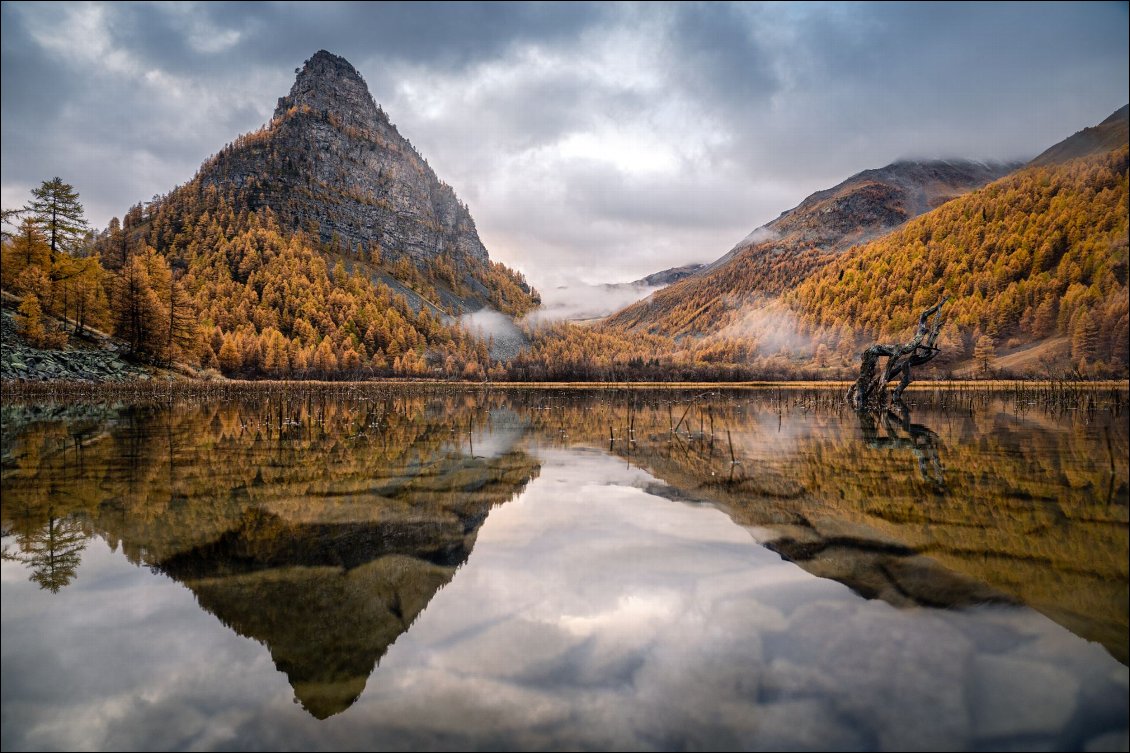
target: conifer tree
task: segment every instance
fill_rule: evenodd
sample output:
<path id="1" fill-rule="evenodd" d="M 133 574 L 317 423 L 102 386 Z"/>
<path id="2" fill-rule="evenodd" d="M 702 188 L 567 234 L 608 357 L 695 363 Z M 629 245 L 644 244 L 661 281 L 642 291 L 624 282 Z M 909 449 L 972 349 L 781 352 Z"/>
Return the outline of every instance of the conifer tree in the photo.
<path id="1" fill-rule="evenodd" d="M 239 370 L 242 364 L 239 352 L 232 335 L 225 335 L 218 356 L 220 368 L 225 374 L 229 375 L 233 374 Z"/>
<path id="2" fill-rule="evenodd" d="M 4 244 L 3 254 L 0 260 L 0 283 L 6 288 L 12 288 L 20 274 L 29 267 L 36 266 L 47 269 L 49 261 L 49 248 L 41 230 L 33 217 L 25 216 L 19 225 L 17 230 Z"/>
<path id="3" fill-rule="evenodd" d="M 1099 338 L 1100 332 L 1098 323 L 1089 311 L 1085 311 L 1077 317 L 1072 334 L 1072 357 L 1076 362 L 1084 360 L 1094 361 L 1098 353 Z"/>
<path id="4" fill-rule="evenodd" d="M 42 347 L 46 341 L 46 332 L 43 322 L 41 306 L 37 295 L 29 293 L 25 296 L 18 309 L 18 314 L 16 318 L 17 330 L 22 337 L 31 345 L 35 347 Z"/>
<path id="5" fill-rule="evenodd" d="M 61 178 L 56 177 L 48 181 L 44 181 L 40 187 L 32 190 L 33 200 L 28 207 L 31 215 L 46 236 L 53 264 L 58 253 L 62 252 L 77 255 L 86 236 L 88 225 L 83 214 L 83 207 L 79 200 L 79 195 L 72 185 L 63 182 Z"/>
<path id="6" fill-rule="evenodd" d="M 73 271 L 70 277 L 62 282 L 73 289 L 72 296 L 73 306 L 72 310 L 76 333 L 83 333 L 88 325 L 97 328 L 105 327 L 109 321 L 109 305 L 105 290 L 106 273 L 96 258 L 72 259 Z"/>
<path id="7" fill-rule="evenodd" d="M 114 326 L 115 334 L 126 341 L 132 354 L 146 358 L 161 357 L 164 343 L 161 337 L 164 313 L 161 302 L 153 288 L 148 271 L 141 257 L 136 255 L 121 271 L 116 281 L 116 288 L 114 298 Z"/>
<path id="8" fill-rule="evenodd" d="M 994 356 L 995 348 L 995 343 L 993 339 L 987 335 L 982 335 L 976 342 L 974 349 L 973 356 L 974 360 L 977 365 L 980 372 L 985 376 L 989 373 Z"/>

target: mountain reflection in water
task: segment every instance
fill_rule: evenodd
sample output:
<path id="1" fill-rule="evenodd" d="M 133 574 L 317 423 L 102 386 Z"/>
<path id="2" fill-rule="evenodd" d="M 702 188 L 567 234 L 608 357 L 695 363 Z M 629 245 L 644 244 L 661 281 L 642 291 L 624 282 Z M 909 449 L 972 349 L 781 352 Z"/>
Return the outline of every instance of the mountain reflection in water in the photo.
<path id="1" fill-rule="evenodd" d="M 715 506 L 769 549 L 812 574 L 898 607 L 1029 606 L 1127 662 L 1127 426 L 1122 415 L 1044 412 L 995 396 L 970 409 L 858 414 L 798 395 L 681 392 L 416 391 L 311 392 L 210 403 L 190 400 L 170 404 L 4 405 L 2 514 L 5 562 L 59 600 L 81 573 L 89 537 L 99 537 L 128 558 L 189 588 L 199 605 L 233 631 L 264 645 L 304 709 L 319 720 L 338 714 L 357 702 L 378 663 L 465 563 L 492 508 L 519 497 L 542 470 L 543 458 L 586 447 L 640 470 L 630 482 L 673 503 Z M 583 552 L 585 525 L 563 519 L 560 537 L 574 537 Z M 573 482 L 576 495 L 587 481 L 579 469 Z M 651 610 L 644 599 L 625 608 Z"/>
<path id="2" fill-rule="evenodd" d="M 32 566 L 32 578 L 56 590 L 73 578 L 86 535 L 100 535 L 134 561 L 171 576 L 192 590 L 200 605 L 232 629 L 267 646 L 277 667 L 288 676 L 299 702 L 319 719 L 343 711 L 356 699 L 381 656 L 467 558 L 490 507 L 514 497 L 539 470 L 535 459 L 509 447 L 490 457 L 463 453 L 448 425 L 435 419 L 474 415 L 468 407 L 450 414 L 420 400 L 354 405 L 311 399 L 275 408 L 267 403 L 173 408 L 96 409 L 75 421 L 69 412 L 10 414 L 5 435 L 4 526 L 16 541 L 5 553 Z"/>

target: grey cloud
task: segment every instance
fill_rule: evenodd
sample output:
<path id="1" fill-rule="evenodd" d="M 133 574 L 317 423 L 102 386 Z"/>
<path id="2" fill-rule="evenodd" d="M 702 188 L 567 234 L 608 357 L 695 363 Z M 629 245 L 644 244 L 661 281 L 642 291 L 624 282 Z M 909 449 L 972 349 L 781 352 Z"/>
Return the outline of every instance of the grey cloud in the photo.
<path id="1" fill-rule="evenodd" d="M 739 132 L 742 153 L 775 172 L 797 165 L 796 155 L 809 148 L 843 175 L 906 156 L 954 156 L 1007 159 L 1029 157 L 1086 125 L 1092 125 L 1126 102 L 1126 6 L 1049 4 L 1024 7 L 988 4 L 960 6 L 913 3 L 850 7 L 850 13 L 813 9 L 776 54 L 798 61 L 787 116 L 763 120 L 760 133 Z"/>
<path id="2" fill-rule="evenodd" d="M 183 4 L 114 3 L 106 6 L 115 42 L 130 49 L 149 64 L 175 72 L 225 72 L 230 66 L 299 64 L 321 46 L 357 61 L 373 59 L 417 61 L 436 67 L 458 67 L 498 55 L 503 49 L 528 39 L 551 39 L 571 36 L 604 16 L 603 6 L 584 3 L 551 3 L 541 4 L 444 2 L 378 3 L 322 2 L 315 4 L 281 2 L 220 3 L 203 2 Z M 224 35 L 235 35 L 231 44 L 220 44 Z M 209 42 L 216 42 L 218 49 L 208 50 Z"/>
<path id="3" fill-rule="evenodd" d="M 667 62 L 671 78 L 701 95 L 707 95 L 718 106 L 741 105 L 740 109 L 763 108 L 782 85 L 769 51 L 763 48 L 755 34 L 761 13 L 754 7 L 720 3 L 678 5 L 672 14 Z"/>
<path id="4" fill-rule="evenodd" d="M 55 117 L 65 105 L 81 88 L 80 81 L 67 75 L 65 67 L 44 52 L 29 36 L 22 17 L 9 3 L 0 6 L 2 46 L 0 71 L 3 75 L 3 85 L 0 89 L 0 99 L 2 103 L 5 144 L 12 137 L 33 138 L 29 132 L 32 123 Z"/>
<path id="5" fill-rule="evenodd" d="M 641 228 L 652 227 L 660 230 L 673 227 L 686 228 L 707 228 L 731 221 L 748 207 L 748 192 L 728 185 L 730 176 L 719 176 L 685 162 L 677 176 L 658 178 L 635 175 L 599 163 L 583 162 L 560 174 L 567 190 L 566 200 L 577 215 Z"/>
<path id="6" fill-rule="evenodd" d="M 743 211 L 736 207 L 745 192 L 727 198 L 736 218 L 726 222 L 725 213 L 709 207 L 710 197 L 677 196 L 674 205 L 667 200 L 671 194 L 679 194 L 679 187 L 669 184 L 658 189 L 588 162 L 554 167 L 526 176 L 510 190 L 485 198 L 472 205 L 485 243 L 492 249 L 520 249 L 514 257 L 500 256 L 529 275 L 539 271 L 535 284 L 548 289 L 561 276 L 576 276 L 590 283 L 626 281 L 642 276 L 637 270 L 654 271 L 667 267 L 671 258 L 699 261 L 712 260 L 747 232 Z M 560 259 L 558 264 L 529 268 L 530 259 Z"/>
<path id="7" fill-rule="evenodd" d="M 466 66 L 478 60 L 493 58 L 512 45 L 528 40 L 549 40 L 572 36 L 591 24 L 599 22 L 606 12 L 600 4 L 576 3 L 553 3 L 539 4 L 438 2 L 432 3 L 320 3 L 309 5 L 290 3 L 240 3 L 213 9 L 214 23 L 243 31 L 246 39 L 239 53 L 266 62 L 282 62 L 283 55 L 309 48 L 309 55 L 321 46 L 353 59 L 421 61 L 433 67 L 446 69 Z"/>
<path id="8" fill-rule="evenodd" d="M 501 153 L 519 153 L 551 144 L 570 133 L 588 129 L 597 120 L 624 112 L 632 107 L 632 95 L 619 90 L 599 87 L 568 71 L 559 70 L 537 77 L 524 77 L 507 84 L 460 94 L 453 111 L 440 118 L 412 119 L 414 103 L 409 95 L 395 90 L 395 82 L 389 81 L 385 86 L 392 96 L 384 99 L 384 108 L 392 114 L 405 113 L 410 120 L 399 124 L 436 167 L 444 166 L 458 177 L 460 172 L 469 178 L 490 170 Z M 465 86 L 465 78 L 443 78 L 443 86 L 457 91 Z M 427 69 L 413 72 L 413 78 L 424 82 L 436 76 Z M 635 106 L 641 108 L 647 105 L 636 98 Z"/>
<path id="9" fill-rule="evenodd" d="M 500 140 L 516 149 L 526 149 L 550 142 L 561 136 L 583 128 L 602 118 L 632 117 L 650 104 L 634 93 L 613 87 L 601 87 L 578 76 L 561 71 L 540 80 L 523 80 L 509 90 L 491 92 L 479 104 L 482 114 L 489 116 L 487 127 L 480 129 L 480 136 L 493 140 Z"/>
<path id="10" fill-rule="evenodd" d="M 5 3 L 2 8 L 2 184 L 6 200 L 55 173 L 76 184 L 95 224 L 190 178 L 201 161 L 238 135 L 262 124 L 291 83 L 294 68 L 321 47 L 345 56 L 362 72 L 378 102 L 471 208 L 491 255 L 520 267 L 536 285 L 579 268 L 595 280 L 630 279 L 672 265 L 716 258 L 753 228 L 851 174 L 905 157 L 1025 158 L 1107 115 L 1127 101 L 1127 4 L 654 4 L 238 3 L 89 5 Z M 35 28 L 58 29 L 79 13 L 102 13 L 104 26 L 95 33 L 79 32 L 71 47 L 97 40 L 107 51 L 86 60 L 36 40 Z M 636 169 L 616 161 L 617 144 L 665 151 L 659 168 Z M 611 135 L 620 138 L 602 154 L 578 154 L 564 147 L 581 137 L 597 150 Z"/>

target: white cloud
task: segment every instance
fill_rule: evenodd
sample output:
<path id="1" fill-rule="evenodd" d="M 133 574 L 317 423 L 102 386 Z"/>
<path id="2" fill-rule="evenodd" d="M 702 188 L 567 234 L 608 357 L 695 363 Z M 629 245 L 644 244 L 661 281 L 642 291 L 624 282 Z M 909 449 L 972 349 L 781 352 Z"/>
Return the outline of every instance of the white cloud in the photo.
<path id="1" fill-rule="evenodd" d="M 83 4 L 56 8 L 46 14 L 27 13 L 28 29 L 35 41 L 48 51 L 78 67 L 91 67 L 111 73 L 134 76 L 139 73 L 141 67 L 138 62 L 127 50 L 116 48 L 111 40 L 104 7 L 94 4 Z"/>

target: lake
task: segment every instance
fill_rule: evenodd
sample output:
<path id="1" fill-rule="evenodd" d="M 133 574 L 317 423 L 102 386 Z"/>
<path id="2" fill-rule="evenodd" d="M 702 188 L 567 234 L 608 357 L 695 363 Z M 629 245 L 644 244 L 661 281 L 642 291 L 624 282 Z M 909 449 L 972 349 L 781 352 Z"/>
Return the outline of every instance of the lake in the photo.
<path id="1" fill-rule="evenodd" d="M 2 408 L 2 746 L 4 750 L 453 749 L 1126 750 L 1128 719 L 1128 428 L 1126 391 L 1099 391 L 1070 405 L 1022 392 L 911 392 L 905 412 L 856 414 L 820 390 L 481 390 L 453 387 L 342 386 L 203 397 L 32 402 L 7 398 Z"/>

